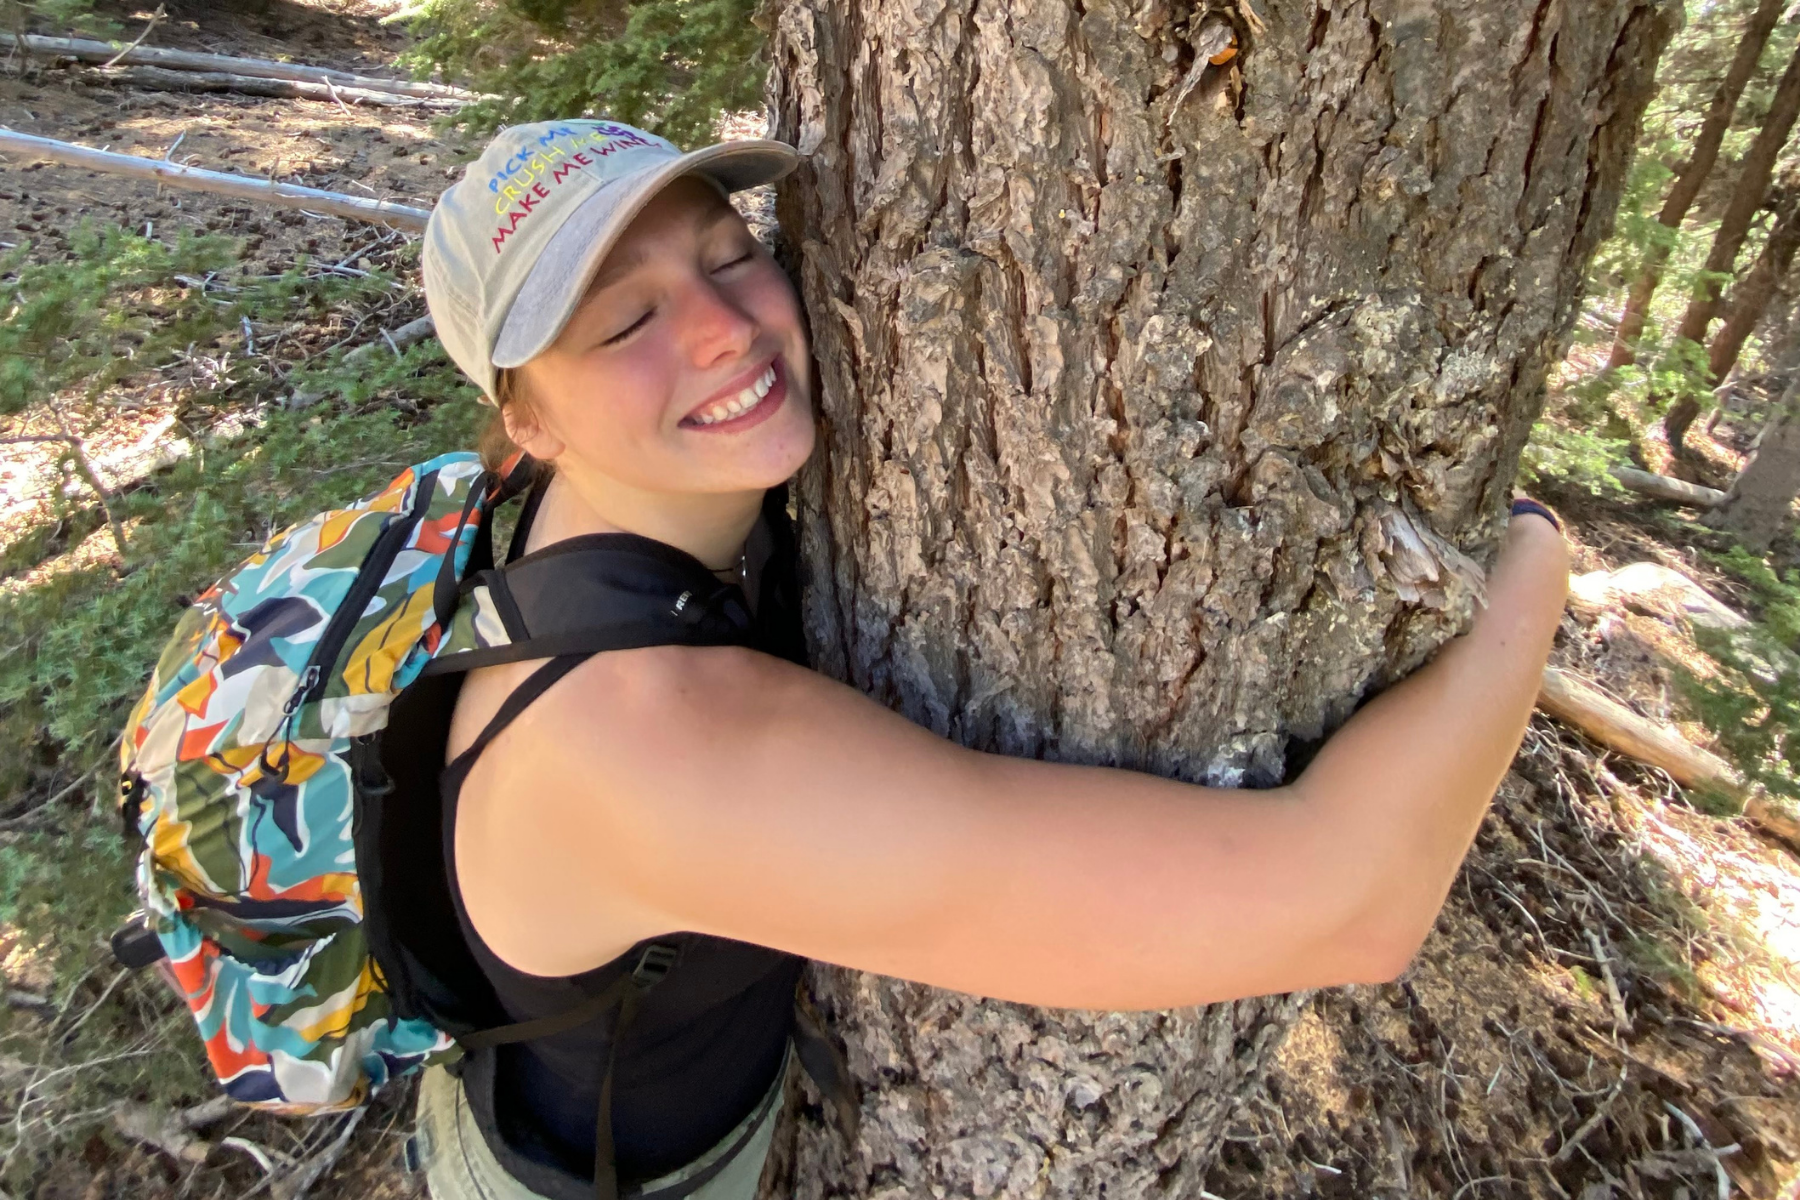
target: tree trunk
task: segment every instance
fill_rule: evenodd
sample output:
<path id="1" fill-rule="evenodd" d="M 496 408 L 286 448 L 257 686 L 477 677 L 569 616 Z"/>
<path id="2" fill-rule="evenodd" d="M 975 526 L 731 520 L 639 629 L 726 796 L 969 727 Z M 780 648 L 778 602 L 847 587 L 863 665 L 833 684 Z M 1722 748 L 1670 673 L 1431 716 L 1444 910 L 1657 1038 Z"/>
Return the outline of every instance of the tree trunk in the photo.
<path id="1" fill-rule="evenodd" d="M 1725 500 L 1708 523 L 1735 533 L 1746 546 L 1759 553 L 1764 552 L 1791 523 L 1793 502 L 1800 493 L 1800 379 L 1789 385 L 1761 433 L 1754 456 L 1735 480 Z"/>
<path id="2" fill-rule="evenodd" d="M 1800 245 L 1800 187 L 1782 187 L 1776 202 L 1776 219 L 1763 249 L 1749 273 L 1734 288 L 1727 303 L 1727 317 L 1709 350 L 1709 364 L 1712 380 L 1723 383 L 1737 362 L 1743 346 L 1762 319 L 1781 281 L 1785 278 Z"/>
<path id="3" fill-rule="evenodd" d="M 1698 465 L 1695 454 L 1685 443 L 1686 434 L 1700 414 L 1701 407 L 1698 395 L 1691 391 L 1684 391 L 1669 408 L 1663 419 L 1664 437 L 1674 457 L 1676 474 L 1682 476 L 1696 476 Z M 1692 482 L 1700 482 L 1696 477 Z"/>
<path id="4" fill-rule="evenodd" d="M 1747 25 L 1726 75 L 1707 110 L 1688 160 L 1680 166 L 1657 219 L 1671 234 L 1668 242 L 1650 247 L 1646 260 L 1633 282 L 1606 368 L 1612 370 L 1634 363 L 1636 344 L 1644 328 L 1650 303 L 1660 283 L 1662 271 L 1672 250 L 1674 231 L 1678 231 L 1716 163 L 1723 138 L 1728 131 L 1738 103 L 1787 0 L 1761 0 Z"/>
<path id="5" fill-rule="evenodd" d="M 806 617 L 817 664 L 935 731 L 995 752 L 1138 768 L 1215 784 L 1263 787 L 1282 780 L 1300 745 L 1343 722 L 1361 698 L 1416 667 L 1472 610 L 1471 560 L 1491 551 L 1548 369 L 1566 351 L 1586 263 L 1611 223 L 1658 57 L 1679 18 L 1666 0 L 1256 0 L 1231 11 L 1166 0 L 768 0 L 775 132 L 809 157 L 778 189 L 778 215 L 796 257 L 820 370 L 821 449 L 796 493 L 809 576 Z M 816 1196 L 1197 1196 L 1239 1094 L 1256 1080 L 1297 1005 L 1280 997 L 1155 1015 L 1038 1010 L 820 966 L 809 979 L 864 1089 L 861 1142 L 847 1153 L 807 1108 L 792 1129 L 770 1195 Z"/>
<path id="6" fill-rule="evenodd" d="M 1800 44 L 1797 44 L 1764 122 L 1744 160 L 1739 179 L 1720 224 L 1703 270 L 1709 274 L 1696 288 L 1676 336 L 1703 345 L 1711 322 L 1717 314 L 1722 287 L 1720 280 L 1734 274 L 1736 260 L 1754 218 L 1766 199 L 1776 162 L 1800 114 Z"/>

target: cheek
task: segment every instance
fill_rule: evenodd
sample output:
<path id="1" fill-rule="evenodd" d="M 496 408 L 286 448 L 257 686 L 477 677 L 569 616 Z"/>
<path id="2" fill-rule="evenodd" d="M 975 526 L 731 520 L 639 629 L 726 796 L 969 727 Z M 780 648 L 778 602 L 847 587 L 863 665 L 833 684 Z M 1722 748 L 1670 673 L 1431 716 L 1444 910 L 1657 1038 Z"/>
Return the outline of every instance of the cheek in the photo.
<path id="1" fill-rule="evenodd" d="M 738 301 L 763 328 L 779 336 L 785 342 L 803 335 L 802 313 L 797 295 L 784 274 L 771 262 L 746 283 Z"/>
<path id="2" fill-rule="evenodd" d="M 671 348 L 640 339 L 626 353 L 611 358 L 604 372 L 597 375 L 586 402 L 586 418 L 591 428 L 607 431 L 608 444 L 619 446 L 656 436 L 668 417 L 669 400 L 675 383 Z"/>

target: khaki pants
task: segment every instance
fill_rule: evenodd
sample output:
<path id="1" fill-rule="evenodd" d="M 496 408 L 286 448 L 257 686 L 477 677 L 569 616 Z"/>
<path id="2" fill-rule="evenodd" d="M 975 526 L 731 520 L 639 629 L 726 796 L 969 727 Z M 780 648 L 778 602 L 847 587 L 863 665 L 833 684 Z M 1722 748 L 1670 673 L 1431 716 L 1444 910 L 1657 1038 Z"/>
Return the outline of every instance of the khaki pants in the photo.
<path id="1" fill-rule="evenodd" d="M 425 1071 L 419 1088 L 417 1133 L 420 1155 L 432 1200 L 544 1200 L 509 1173 L 495 1157 L 476 1124 L 459 1078 L 440 1066 Z M 707 1170 L 755 1124 L 756 1128 L 737 1155 L 716 1175 L 686 1195 L 686 1200 L 755 1200 L 781 1106 L 782 1086 L 792 1055 L 792 1047 L 767 1097 L 714 1147 L 683 1168 L 642 1184 L 641 1192 L 652 1200 L 656 1192 L 675 1186 Z"/>

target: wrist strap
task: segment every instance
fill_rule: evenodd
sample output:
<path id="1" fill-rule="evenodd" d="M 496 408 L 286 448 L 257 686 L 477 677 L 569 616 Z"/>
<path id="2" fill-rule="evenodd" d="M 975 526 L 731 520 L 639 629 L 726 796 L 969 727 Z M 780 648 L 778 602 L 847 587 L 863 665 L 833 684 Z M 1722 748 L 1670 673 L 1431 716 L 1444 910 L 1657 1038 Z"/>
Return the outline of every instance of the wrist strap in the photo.
<path id="1" fill-rule="evenodd" d="M 1542 517 L 1548 521 L 1560 532 L 1563 528 L 1562 524 L 1552 511 L 1539 502 L 1529 498 L 1517 498 L 1511 505 L 1511 515 L 1515 517 L 1524 514 L 1534 514 Z"/>

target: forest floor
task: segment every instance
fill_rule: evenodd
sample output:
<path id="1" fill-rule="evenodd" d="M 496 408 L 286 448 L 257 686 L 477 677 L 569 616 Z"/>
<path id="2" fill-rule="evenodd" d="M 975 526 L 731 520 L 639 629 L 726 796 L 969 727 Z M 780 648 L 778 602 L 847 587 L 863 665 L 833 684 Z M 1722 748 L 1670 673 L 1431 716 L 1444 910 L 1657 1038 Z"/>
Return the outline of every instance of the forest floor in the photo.
<path id="1" fill-rule="evenodd" d="M 0 916 L 0 1185 L 45 1200 L 175 1196 L 404 1197 L 424 1191 L 397 1163 L 412 1109 L 408 1087 L 391 1088 L 364 1118 L 296 1122 L 243 1113 L 170 1133 L 169 1115 L 208 1098 L 186 1017 L 153 980 L 115 972 L 97 939 L 128 905 L 128 869 L 106 814 L 105 768 L 59 746 L 103 742 L 84 706 L 115 722 L 185 591 L 210 581 L 197 565 L 234 562 L 241 548 L 194 560 L 179 539 L 158 541 L 159 521 L 200 514 L 252 545 L 265 525 L 357 491 L 421 455 L 392 444 L 392 413 L 427 452 L 467 437 L 466 400 L 412 358 L 396 359 L 389 376 L 290 412 L 311 371 L 419 315 L 415 236 L 62 168 L 0 160 L 0 247 L 46 265 L 93 253 L 76 230 L 83 219 L 164 239 L 180 231 L 241 239 L 213 305 L 236 304 L 227 327 L 155 371 L 125 372 L 101 395 L 69 395 L 0 418 L 0 439 L 79 434 L 132 548 L 123 561 L 63 442 L 0 444 L 0 598 L 39 646 L 34 673 L 0 662 Z M 1239 1118 L 1206 1191 L 1223 1199 L 1359 1196 L 1800 1199 L 1800 859 L 1735 817 L 1708 815 L 1658 772 L 1604 753 L 1570 730 L 1538 716 L 1426 949 L 1401 983 L 1317 995 Z M 23 132 L 427 206 L 462 161 L 424 111 L 139 90 L 16 57 L 0 73 L 0 123 Z M 271 0 L 240 6 L 174 0 L 151 44 L 384 73 L 406 42 L 378 0 Z M 1556 660 L 1704 745 L 1709 731 L 1684 716 L 1669 666 L 1700 661 L 1683 618 L 1649 605 L 1570 609 Z M 1650 561 L 1679 570 L 1730 604 L 1746 604 L 1668 513 L 1638 501 L 1559 494 L 1583 573 Z M 1727 420 L 1705 447 L 1726 468 L 1742 458 L 1744 432 Z M 232 493 L 192 465 L 208 455 L 233 459 Z M 109 12 L 133 36 L 146 16 L 126 5 Z M 301 441 L 286 460 L 258 429 Z M 103 640 L 118 663 L 76 644 Z"/>

